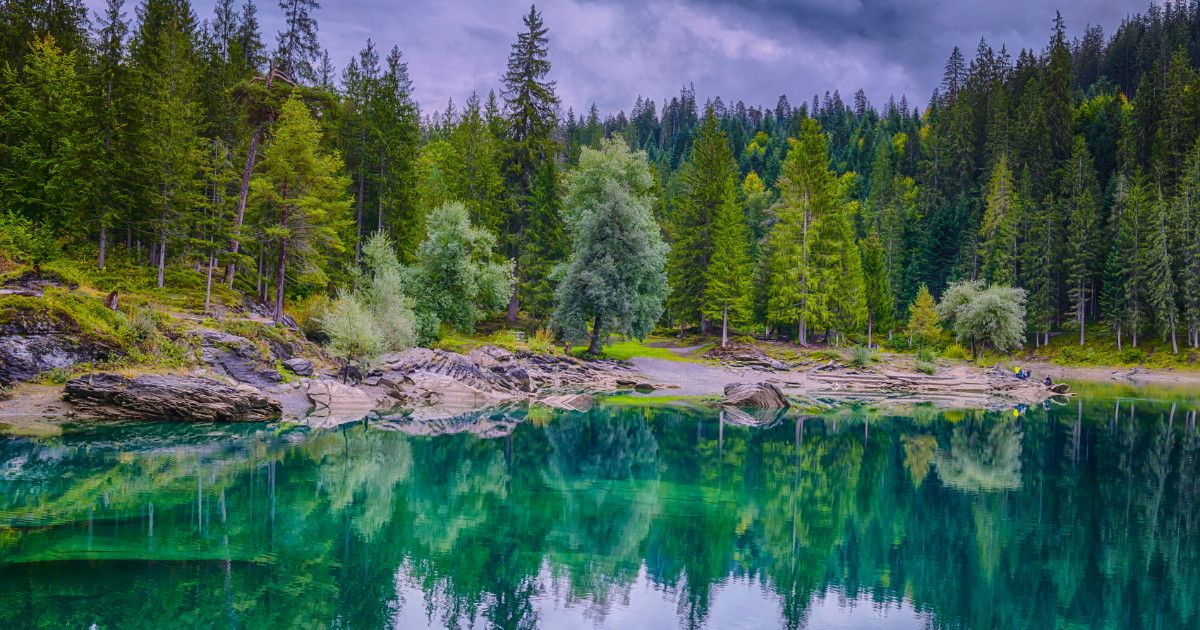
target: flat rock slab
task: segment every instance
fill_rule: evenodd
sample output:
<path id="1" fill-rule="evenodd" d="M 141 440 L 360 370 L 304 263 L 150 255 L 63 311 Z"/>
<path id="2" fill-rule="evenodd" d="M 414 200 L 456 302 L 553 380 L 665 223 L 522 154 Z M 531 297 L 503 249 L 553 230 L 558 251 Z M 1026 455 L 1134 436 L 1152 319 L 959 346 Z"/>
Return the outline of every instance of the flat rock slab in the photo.
<path id="1" fill-rule="evenodd" d="M 204 377 L 145 375 L 132 379 L 117 374 L 95 373 L 68 381 L 64 391 L 64 400 L 72 404 L 78 414 L 84 417 L 155 420 L 206 421 L 252 421 L 278 418 L 282 412 L 282 404 L 248 388 L 235 387 Z"/>

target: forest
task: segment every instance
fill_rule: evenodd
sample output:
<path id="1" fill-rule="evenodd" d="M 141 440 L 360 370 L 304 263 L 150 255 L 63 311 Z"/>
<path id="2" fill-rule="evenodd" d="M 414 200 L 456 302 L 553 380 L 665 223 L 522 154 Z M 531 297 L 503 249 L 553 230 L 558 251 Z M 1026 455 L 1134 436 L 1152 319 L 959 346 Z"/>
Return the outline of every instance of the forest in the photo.
<path id="1" fill-rule="evenodd" d="M 922 334 L 936 299 L 943 319 L 954 319 L 953 294 L 1022 307 L 1020 330 L 1004 331 L 1011 344 L 1046 345 L 1053 334 L 1114 337 L 1118 347 L 1151 338 L 1200 349 L 1200 2 L 1154 3 L 1107 34 L 1097 25 L 1071 36 L 1061 14 L 1049 25 L 1044 49 L 1012 51 L 980 39 L 973 54 L 954 47 L 941 81 L 923 106 L 906 97 L 872 105 L 861 89 L 846 101 L 837 91 L 765 106 L 698 97 L 690 84 L 668 100 L 639 96 L 628 113 L 564 110 L 551 78 L 553 27 L 531 6 L 515 36 L 501 84 L 435 111 L 421 111 L 400 45 L 367 40 L 354 59 L 334 61 L 318 40 L 318 1 L 279 0 L 283 30 L 263 34 L 254 1 L 217 0 L 213 16 L 199 16 L 187 0 L 112 1 L 92 16 L 78 0 L 1 0 L 0 7 L 0 251 L 5 266 L 71 264 L 150 275 L 166 291 L 181 270 L 203 275 L 207 293 L 224 285 L 251 296 L 278 321 L 317 313 L 335 352 L 354 357 L 433 341 L 448 331 L 470 332 L 484 318 L 503 315 L 515 328 L 599 350 L 608 334 L 768 332 L 802 343 L 869 343 Z"/>

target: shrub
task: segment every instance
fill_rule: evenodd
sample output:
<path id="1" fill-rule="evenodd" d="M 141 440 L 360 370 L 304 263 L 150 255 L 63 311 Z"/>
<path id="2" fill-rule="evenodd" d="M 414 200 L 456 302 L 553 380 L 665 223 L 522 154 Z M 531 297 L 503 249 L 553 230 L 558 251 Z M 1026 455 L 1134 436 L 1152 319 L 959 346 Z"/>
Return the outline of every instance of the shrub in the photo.
<path id="1" fill-rule="evenodd" d="M 327 339 L 321 323 L 326 316 L 331 305 L 329 297 L 324 293 L 315 293 L 294 304 L 289 310 L 299 326 L 301 331 L 309 341 L 321 342 Z"/>
<path id="2" fill-rule="evenodd" d="M 539 328 L 532 337 L 528 338 L 527 344 L 531 352 L 546 354 L 554 353 L 555 347 L 553 344 L 554 339 L 551 331 L 546 328 Z"/>
<path id="3" fill-rule="evenodd" d="M 948 359 L 952 359 L 961 360 L 970 358 L 969 350 L 956 343 L 950 345 L 943 351 L 942 356 Z"/>
<path id="4" fill-rule="evenodd" d="M 916 364 L 916 370 L 922 373 L 931 375 L 936 373 L 937 369 L 936 364 L 929 362 L 922 361 L 918 360 Z"/>
<path id="5" fill-rule="evenodd" d="M 936 354 L 932 348 L 928 347 L 923 347 L 918 349 L 917 356 L 917 361 L 922 363 L 933 364 L 936 362 Z"/>
<path id="6" fill-rule="evenodd" d="M 851 362 L 854 366 L 861 367 L 866 367 L 872 362 L 877 360 L 877 355 L 871 349 L 861 346 L 855 346 L 851 348 Z"/>
<path id="7" fill-rule="evenodd" d="M 153 337 L 157 330 L 157 322 L 153 308 L 147 305 L 135 305 L 131 310 L 127 319 L 130 332 L 135 340 L 139 342 L 144 342 L 148 341 Z"/>
<path id="8" fill-rule="evenodd" d="M 1145 359 L 1145 355 L 1144 351 L 1138 348 L 1126 348 L 1119 354 L 1121 362 L 1129 364 L 1141 364 Z"/>
<path id="9" fill-rule="evenodd" d="M 353 294 L 347 294 L 337 299 L 322 321 L 324 328 L 329 337 L 329 348 L 333 354 L 355 360 L 369 360 L 383 351 L 382 336 L 376 324 L 376 319 L 359 298 Z"/>

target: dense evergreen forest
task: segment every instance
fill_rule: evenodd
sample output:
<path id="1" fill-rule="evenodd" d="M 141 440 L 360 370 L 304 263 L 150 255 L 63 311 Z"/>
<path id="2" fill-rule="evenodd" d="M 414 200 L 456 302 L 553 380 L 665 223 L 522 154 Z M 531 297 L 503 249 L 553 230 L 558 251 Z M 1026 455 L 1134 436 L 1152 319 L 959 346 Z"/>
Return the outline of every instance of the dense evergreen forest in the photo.
<path id="1" fill-rule="evenodd" d="M 785 95 L 772 107 L 713 99 L 700 103 L 690 85 L 668 100 L 638 97 L 628 114 L 564 111 L 549 75 L 553 56 L 551 29 L 532 6 L 513 45 L 501 86 L 423 114 L 399 46 L 371 42 L 338 69 L 317 38 L 317 0 L 279 0 L 285 28 L 272 38 L 260 30 L 255 3 L 218 0 L 213 16 L 201 18 L 186 0 L 147 0 L 133 9 L 116 0 L 94 16 L 75 0 L 2 0 L 0 4 L 0 252 L 25 265 L 67 257 L 104 267 L 116 257 L 156 270 L 158 287 L 168 285 L 170 267 L 201 270 L 268 303 L 276 315 L 326 295 L 337 297 L 326 318 L 346 332 L 373 308 L 378 324 L 344 343 L 347 354 L 364 353 L 388 322 L 406 322 L 383 336 L 385 346 L 428 342 L 447 327 L 469 329 L 490 312 L 505 310 L 511 321 L 578 340 L 610 331 L 643 335 L 652 327 L 783 331 L 799 341 L 856 341 L 901 330 L 923 293 L 939 299 L 954 282 L 1021 289 L 1028 306 L 1024 341 L 1045 344 L 1053 331 L 1108 331 L 1134 345 L 1146 334 L 1200 348 L 1200 2 L 1168 2 L 1126 19 L 1111 36 L 1091 25 L 1072 38 L 1062 16 L 1049 25 L 1044 49 L 1012 51 L 981 40 L 973 53 L 951 50 L 942 82 L 923 107 L 903 97 L 873 106 L 860 89 L 848 102 L 836 91 L 794 103 Z"/>

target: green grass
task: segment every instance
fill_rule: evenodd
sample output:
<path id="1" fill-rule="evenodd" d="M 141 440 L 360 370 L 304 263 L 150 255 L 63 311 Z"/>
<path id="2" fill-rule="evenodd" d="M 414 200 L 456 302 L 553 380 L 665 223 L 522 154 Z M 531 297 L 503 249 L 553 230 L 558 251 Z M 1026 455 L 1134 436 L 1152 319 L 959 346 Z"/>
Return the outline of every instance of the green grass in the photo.
<path id="1" fill-rule="evenodd" d="M 634 340 L 625 340 L 604 347 L 602 354 L 607 358 L 619 360 L 626 360 L 636 357 L 642 357 L 685 362 L 701 362 L 703 360 L 675 353 L 669 348 L 648 346 L 645 342 L 641 342 Z M 706 348 L 702 348 L 695 353 L 702 353 Z M 663 341 L 649 338 L 646 341 Z M 586 352 L 586 347 L 581 351 Z"/>
<path id="2" fill-rule="evenodd" d="M 1126 333 L 1123 337 L 1122 349 L 1118 352 L 1115 333 L 1106 326 L 1090 325 L 1087 330 L 1085 346 L 1079 346 L 1078 332 L 1068 332 L 1052 337 L 1048 346 L 1033 349 L 1032 359 L 1067 367 L 1127 367 L 1142 366 L 1154 369 L 1200 369 L 1200 357 L 1195 350 L 1186 346 L 1186 333 L 1182 332 L 1178 335 L 1179 353 L 1173 354 L 1169 337 L 1163 338 L 1146 334 L 1139 335 L 1139 344 L 1137 348 L 1132 347 L 1132 338 Z"/>

